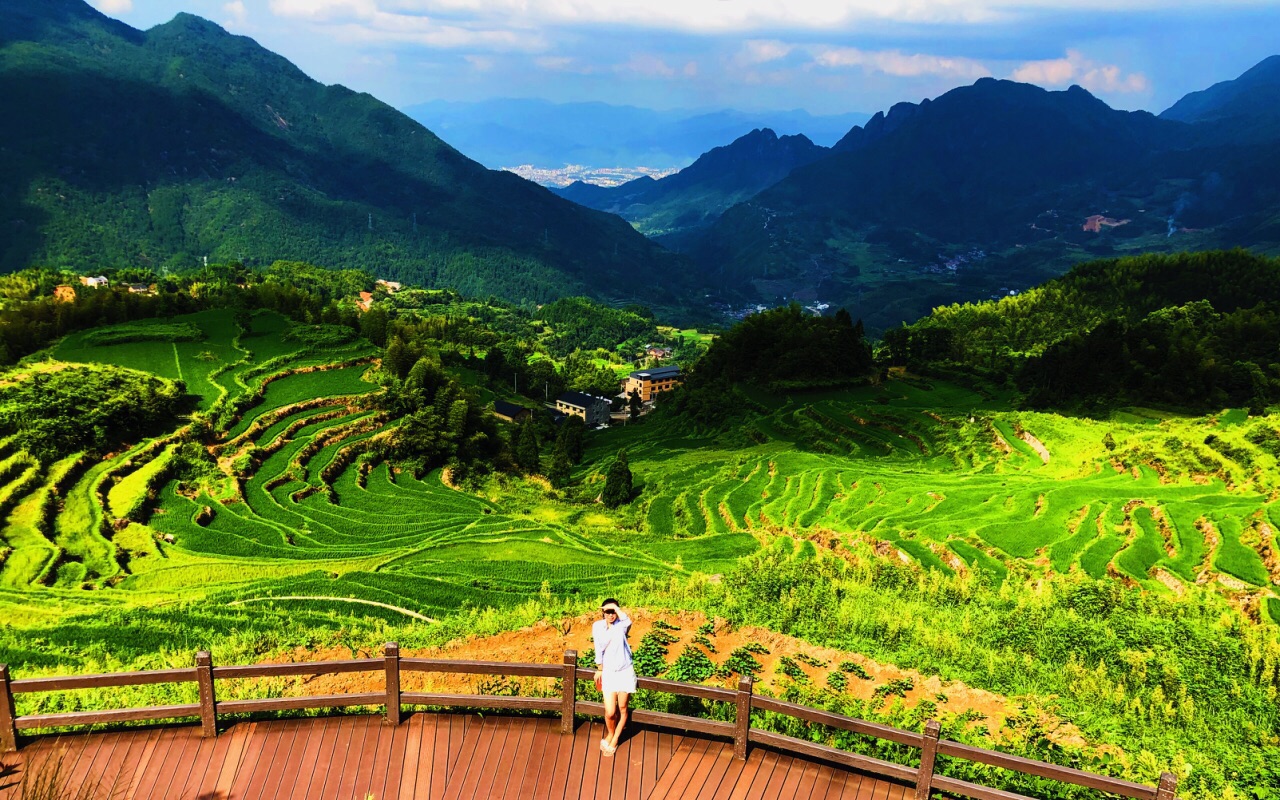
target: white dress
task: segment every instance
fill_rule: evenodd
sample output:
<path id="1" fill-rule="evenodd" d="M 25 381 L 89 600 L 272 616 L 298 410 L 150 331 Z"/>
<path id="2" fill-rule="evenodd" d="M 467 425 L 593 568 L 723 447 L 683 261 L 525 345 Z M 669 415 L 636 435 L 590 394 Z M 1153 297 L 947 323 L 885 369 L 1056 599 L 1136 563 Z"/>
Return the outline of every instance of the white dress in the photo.
<path id="1" fill-rule="evenodd" d="M 592 634 L 597 668 L 600 672 L 602 679 L 602 692 L 607 693 L 620 692 L 630 694 L 636 692 L 636 676 L 632 661 L 632 652 L 627 638 L 631 624 L 630 618 L 620 610 L 616 621 L 610 626 L 603 618 L 593 624 Z"/>

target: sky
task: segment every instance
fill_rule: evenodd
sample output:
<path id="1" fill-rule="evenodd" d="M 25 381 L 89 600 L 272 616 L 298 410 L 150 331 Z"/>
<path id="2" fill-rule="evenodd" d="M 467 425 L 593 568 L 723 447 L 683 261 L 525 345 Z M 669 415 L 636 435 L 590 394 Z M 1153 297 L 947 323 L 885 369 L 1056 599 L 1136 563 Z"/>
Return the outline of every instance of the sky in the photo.
<path id="1" fill-rule="evenodd" d="M 90 0 L 99 10 L 142 30 L 186 11 L 205 17 L 290 59 L 315 79 L 365 91 L 398 108 L 431 100 L 479 100 L 504 97 L 540 98 L 557 102 L 599 101 L 661 109 L 806 110 L 815 114 L 880 111 L 899 101 L 919 102 L 985 76 L 1018 80 L 1056 90 L 1079 83 L 1115 108 L 1161 112 L 1183 95 L 1235 77 L 1264 58 L 1280 52 L 1280 3 L 1270 0 L 716 0 Z"/>

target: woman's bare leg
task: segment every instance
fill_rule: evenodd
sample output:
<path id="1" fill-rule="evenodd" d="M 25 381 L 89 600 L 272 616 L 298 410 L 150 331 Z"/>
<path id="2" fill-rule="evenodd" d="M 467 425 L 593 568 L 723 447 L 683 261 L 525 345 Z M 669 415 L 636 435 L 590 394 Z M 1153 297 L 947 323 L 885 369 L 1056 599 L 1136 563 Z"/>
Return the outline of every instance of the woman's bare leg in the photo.
<path id="1" fill-rule="evenodd" d="M 615 702 L 618 714 L 618 720 L 616 724 L 610 732 L 610 746 L 616 748 L 623 732 L 624 727 L 629 717 L 629 693 L 618 692 L 615 696 Z"/>
<path id="2" fill-rule="evenodd" d="M 618 712 L 618 696 L 627 697 L 614 692 L 603 692 L 604 710 L 604 719 L 607 731 L 606 741 L 612 744 L 614 740 L 615 736 L 616 725 L 615 716 Z"/>

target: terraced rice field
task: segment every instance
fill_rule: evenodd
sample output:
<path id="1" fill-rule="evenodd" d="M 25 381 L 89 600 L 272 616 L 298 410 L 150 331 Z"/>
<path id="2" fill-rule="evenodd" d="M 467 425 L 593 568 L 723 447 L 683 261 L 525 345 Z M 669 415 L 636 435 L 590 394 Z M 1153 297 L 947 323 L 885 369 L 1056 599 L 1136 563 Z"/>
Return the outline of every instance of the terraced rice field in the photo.
<path id="1" fill-rule="evenodd" d="M 884 555 L 946 571 L 978 569 L 1002 581 L 1013 563 L 1058 572 L 1081 570 L 1096 578 L 1110 577 L 1161 591 L 1178 591 L 1179 582 L 1218 582 L 1225 590 L 1271 597 L 1280 578 L 1280 555 L 1275 538 L 1274 449 L 1249 441 L 1274 428 L 1270 419 L 1242 425 L 1243 415 L 1231 411 L 1217 419 L 1138 417 L 1102 421 L 998 410 L 996 402 L 951 386 L 890 382 L 885 388 L 796 398 L 774 406 L 755 426 L 764 443 L 731 452 L 638 429 L 613 433 L 599 449 L 625 447 L 641 473 L 654 476 L 646 491 L 645 525 L 653 534 L 669 537 L 785 533 L 834 548 L 853 537 L 870 539 Z M 1196 453 L 1194 463 L 1217 465 L 1215 471 L 1175 473 L 1167 456 L 1124 466 L 1117 453 L 1159 452 L 1161 447 Z M 1217 436 L 1219 452 L 1201 443 L 1210 432 Z M 1102 441 L 1108 432 L 1119 445 L 1113 454 Z"/>
<path id="2" fill-rule="evenodd" d="M 1271 489 L 1280 468 L 1275 423 L 1229 412 L 1212 419 L 1183 419 L 1139 409 L 1102 421 L 1006 411 L 996 399 L 949 385 L 895 380 L 880 388 L 777 399 L 755 398 L 765 409 L 735 446 L 689 437 L 653 420 L 595 436 L 577 477 L 590 480 L 625 446 L 642 491 L 633 506 L 618 513 L 550 500 L 530 483 L 474 496 L 446 486 L 439 472 L 418 476 L 359 458 L 366 445 L 390 425 L 370 400 L 379 388 L 367 380 L 375 350 L 363 342 L 311 350 L 286 336 L 291 322 L 259 312 L 243 330 L 230 312 L 212 311 L 181 318 L 204 331 L 203 340 L 97 346 L 73 335 L 57 349 L 57 357 L 119 364 L 182 379 L 224 429 L 211 449 L 227 475 L 218 481 L 177 481 L 170 472 L 177 439 L 151 439 L 97 463 L 76 456 L 46 467 L 0 443 L 0 508 L 5 512 L 0 587 L 22 606 L 49 595 L 77 605 L 91 588 L 96 602 L 251 604 L 266 601 L 300 610 L 394 617 L 434 617 L 467 607 L 511 606 L 544 589 L 558 595 L 616 593 L 643 576 L 730 572 L 738 559 L 779 534 L 796 538 L 800 556 L 867 537 L 883 555 L 945 571 L 979 570 L 1002 582 L 1010 572 L 1079 571 L 1167 592 L 1191 582 L 1211 583 L 1274 611 L 1280 572 Z M 228 413 L 244 395 L 258 398 L 242 413 Z M 256 459 L 246 467 L 230 466 L 250 452 Z"/>

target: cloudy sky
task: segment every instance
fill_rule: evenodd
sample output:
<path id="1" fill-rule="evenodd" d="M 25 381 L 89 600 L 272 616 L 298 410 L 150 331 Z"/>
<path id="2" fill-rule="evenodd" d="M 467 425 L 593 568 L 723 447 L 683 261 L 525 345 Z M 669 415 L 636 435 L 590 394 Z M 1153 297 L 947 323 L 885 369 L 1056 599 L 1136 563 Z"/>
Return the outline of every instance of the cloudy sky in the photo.
<path id="1" fill-rule="evenodd" d="M 990 74 L 1060 89 L 1077 82 L 1118 108 L 1161 111 L 1186 93 L 1232 77 L 1280 49 L 1280 4 L 1270 0 L 573 0 L 91 0 L 101 10 L 140 29 L 164 22 L 180 9 L 206 17 L 289 58 L 318 80 L 366 91 L 398 107 L 432 99 L 469 100 L 502 97 L 535 97 L 561 102 L 596 100 L 658 108 L 806 109 L 815 114 L 882 110 L 901 100 L 919 101 Z"/>

